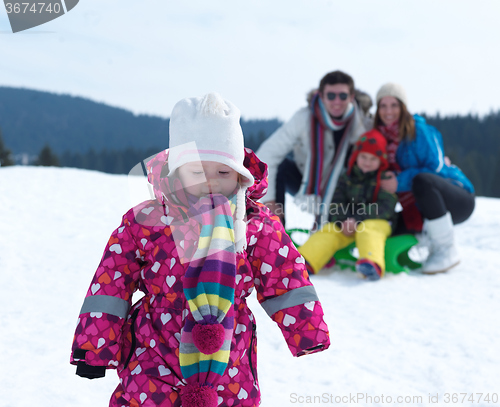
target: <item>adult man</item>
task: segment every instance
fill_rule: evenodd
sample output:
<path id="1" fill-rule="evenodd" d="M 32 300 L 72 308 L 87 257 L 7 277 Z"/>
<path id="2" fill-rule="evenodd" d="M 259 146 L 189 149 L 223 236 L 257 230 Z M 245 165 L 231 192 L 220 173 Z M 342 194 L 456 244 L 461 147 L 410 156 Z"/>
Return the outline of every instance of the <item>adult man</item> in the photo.
<path id="1" fill-rule="evenodd" d="M 299 109 L 291 119 L 270 136 L 260 147 L 257 152 L 260 159 L 268 164 L 269 172 L 269 188 L 264 200 L 265 204 L 284 221 L 285 191 L 298 197 L 306 195 L 316 197 L 308 199 L 308 208 L 320 217 L 316 220 L 322 223 L 327 221 L 330 204 L 338 179 L 346 164 L 346 159 L 351 146 L 356 142 L 360 135 L 372 127 L 371 120 L 363 114 L 356 103 L 353 77 L 341 71 L 335 71 L 327 74 L 321 79 L 318 90 L 311 95 L 309 106 Z M 293 159 L 286 157 L 293 149 Z"/>

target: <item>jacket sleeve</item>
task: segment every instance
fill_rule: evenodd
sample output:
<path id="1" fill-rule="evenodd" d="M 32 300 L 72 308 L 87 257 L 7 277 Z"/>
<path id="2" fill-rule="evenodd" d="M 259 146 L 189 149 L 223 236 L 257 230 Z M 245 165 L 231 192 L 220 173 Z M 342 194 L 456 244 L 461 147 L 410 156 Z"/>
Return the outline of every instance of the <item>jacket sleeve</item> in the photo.
<path id="1" fill-rule="evenodd" d="M 339 178 L 330 206 L 329 222 L 345 221 L 349 217 L 349 213 L 347 213 L 348 196 L 347 195 L 347 184 L 348 178 L 346 173 L 344 172 Z"/>
<path id="2" fill-rule="evenodd" d="M 298 252 L 276 216 L 271 216 L 266 208 L 262 208 L 258 222 L 252 222 L 248 230 L 250 234 L 250 242 L 248 259 L 252 265 L 258 300 L 266 312 L 278 325 L 292 354 L 296 356 L 317 352 L 327 349 L 330 344 L 328 328 L 324 320 L 322 308 L 313 285 L 309 280 L 303 257 Z"/>
<path id="3" fill-rule="evenodd" d="M 136 288 L 140 273 L 142 261 L 140 257 L 144 254 L 139 248 L 130 232 L 131 224 L 129 218 L 133 219 L 133 212 L 129 211 L 123 218 L 121 225 L 112 234 L 107 244 L 100 263 L 94 276 L 81 309 L 72 347 L 71 363 L 78 365 L 77 374 L 87 378 L 103 377 L 106 368 L 113 368 L 118 366 L 121 356 L 121 331 L 130 309 L 132 295 Z"/>
<path id="4" fill-rule="evenodd" d="M 273 133 L 259 148 L 256 153 L 260 160 L 268 165 L 268 189 L 263 201 L 271 201 L 276 199 L 276 179 L 279 165 L 292 150 L 303 134 L 308 131 L 308 127 L 310 124 L 310 115 L 307 109 L 303 108 L 296 112 L 292 118 Z"/>
<path id="5" fill-rule="evenodd" d="M 441 135 L 438 130 L 416 119 L 416 136 L 414 140 L 410 142 L 405 142 L 404 148 L 405 152 L 402 156 L 402 162 L 399 163 L 404 170 L 397 175 L 398 185 L 397 192 L 404 192 L 411 191 L 413 178 L 418 174 L 423 172 L 439 174 L 445 169 L 444 154 L 442 146 Z"/>

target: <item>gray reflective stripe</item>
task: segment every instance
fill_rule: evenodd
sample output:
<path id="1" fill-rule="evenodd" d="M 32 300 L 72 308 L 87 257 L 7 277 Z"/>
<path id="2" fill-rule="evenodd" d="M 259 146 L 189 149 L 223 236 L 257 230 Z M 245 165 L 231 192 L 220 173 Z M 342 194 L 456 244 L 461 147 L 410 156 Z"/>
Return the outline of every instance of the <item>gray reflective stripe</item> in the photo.
<path id="1" fill-rule="evenodd" d="M 292 290 L 280 296 L 273 298 L 262 303 L 261 305 L 269 316 L 271 316 L 275 313 L 283 309 L 306 303 L 312 301 L 318 301 L 319 299 L 316 293 L 314 286 L 304 286 Z"/>
<path id="2" fill-rule="evenodd" d="M 121 318 L 125 318 L 128 314 L 130 306 L 128 301 L 116 297 L 104 295 L 96 295 L 94 296 L 90 296 L 85 299 L 79 314 L 82 314 L 92 312 L 101 312 L 117 316 Z"/>
<path id="3" fill-rule="evenodd" d="M 197 345 L 195 345 L 191 343 L 187 343 L 181 342 L 179 346 L 179 351 L 184 354 L 190 354 L 195 353 L 195 354 L 200 352 L 196 346 Z M 228 351 L 230 350 L 231 346 L 231 341 L 226 339 L 223 343 L 223 344 L 219 350 Z"/>
<path id="4" fill-rule="evenodd" d="M 221 323 L 221 322 L 224 318 L 226 314 L 222 311 L 216 306 L 211 306 L 206 304 L 201 306 L 196 310 L 192 312 L 193 318 L 197 321 L 201 321 L 203 320 L 203 316 L 208 316 L 212 315 L 217 316 L 217 322 Z"/>

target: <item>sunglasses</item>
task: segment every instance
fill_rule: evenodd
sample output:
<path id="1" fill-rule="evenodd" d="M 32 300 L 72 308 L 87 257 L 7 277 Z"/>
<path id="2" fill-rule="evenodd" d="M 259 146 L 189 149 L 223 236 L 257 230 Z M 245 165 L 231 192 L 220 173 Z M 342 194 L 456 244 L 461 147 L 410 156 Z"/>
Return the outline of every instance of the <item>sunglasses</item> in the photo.
<path id="1" fill-rule="evenodd" d="M 348 93 L 342 92 L 337 94 L 337 93 L 332 92 L 328 92 L 326 95 L 327 99 L 330 100 L 335 100 L 337 96 L 338 96 L 340 100 L 344 101 L 347 100 L 348 96 L 349 96 Z"/>

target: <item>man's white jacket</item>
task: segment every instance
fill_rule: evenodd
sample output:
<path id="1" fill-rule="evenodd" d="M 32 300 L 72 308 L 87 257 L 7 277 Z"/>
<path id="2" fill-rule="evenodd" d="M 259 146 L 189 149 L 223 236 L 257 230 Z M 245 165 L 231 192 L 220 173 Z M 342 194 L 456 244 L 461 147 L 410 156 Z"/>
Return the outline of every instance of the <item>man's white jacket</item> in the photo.
<path id="1" fill-rule="evenodd" d="M 302 184 L 307 183 L 307 174 L 305 174 L 311 154 L 311 127 L 312 113 L 309 107 L 304 107 L 297 111 L 289 121 L 285 123 L 270 136 L 259 148 L 256 153 L 259 158 L 268 165 L 269 177 L 269 184 L 268 191 L 262 201 L 274 201 L 276 197 L 276 179 L 278 167 L 288 154 L 293 150 L 294 160 L 303 177 Z M 363 114 L 354 101 L 353 121 L 347 131 L 348 143 L 344 144 L 345 148 L 341 151 L 332 175 L 332 181 L 321 200 L 325 203 L 330 203 L 339 177 L 342 172 L 348 147 L 356 142 L 360 136 L 372 127 L 371 119 L 363 115 Z M 331 129 L 324 129 L 324 157 L 322 179 L 330 175 L 327 173 L 335 154 L 335 146 Z"/>

